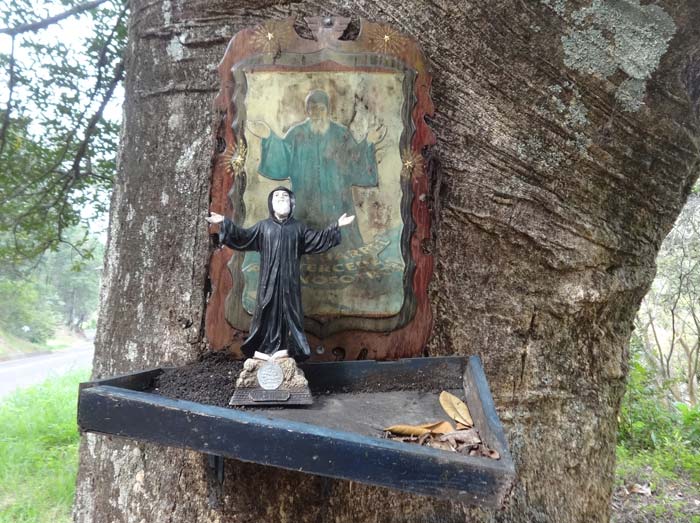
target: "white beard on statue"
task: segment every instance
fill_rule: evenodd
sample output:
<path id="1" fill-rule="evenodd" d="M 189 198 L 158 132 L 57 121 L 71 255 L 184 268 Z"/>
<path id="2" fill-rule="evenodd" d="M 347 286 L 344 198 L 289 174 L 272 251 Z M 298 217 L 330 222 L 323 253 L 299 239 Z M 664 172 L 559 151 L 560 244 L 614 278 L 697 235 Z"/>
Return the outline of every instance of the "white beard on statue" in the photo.
<path id="1" fill-rule="evenodd" d="M 291 209 L 289 200 L 283 201 L 277 200 L 273 198 L 272 205 L 273 210 L 276 216 L 280 218 L 284 218 L 288 216 Z"/>

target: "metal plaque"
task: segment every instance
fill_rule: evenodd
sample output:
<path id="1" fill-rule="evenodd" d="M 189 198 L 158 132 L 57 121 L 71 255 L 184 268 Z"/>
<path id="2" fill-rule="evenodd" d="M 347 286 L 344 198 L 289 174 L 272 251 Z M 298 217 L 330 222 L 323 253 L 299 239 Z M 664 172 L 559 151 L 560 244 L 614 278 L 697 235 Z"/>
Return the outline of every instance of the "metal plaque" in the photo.
<path id="1" fill-rule="evenodd" d="M 284 374 L 283 370 L 279 364 L 270 361 L 261 366 L 257 373 L 257 380 L 261 387 L 266 390 L 275 390 L 279 388 L 283 382 L 284 378 Z"/>
<path id="2" fill-rule="evenodd" d="M 283 402 L 288 401 L 291 395 L 290 392 L 286 391 L 272 390 L 254 390 L 249 393 L 250 399 L 255 402 Z"/>

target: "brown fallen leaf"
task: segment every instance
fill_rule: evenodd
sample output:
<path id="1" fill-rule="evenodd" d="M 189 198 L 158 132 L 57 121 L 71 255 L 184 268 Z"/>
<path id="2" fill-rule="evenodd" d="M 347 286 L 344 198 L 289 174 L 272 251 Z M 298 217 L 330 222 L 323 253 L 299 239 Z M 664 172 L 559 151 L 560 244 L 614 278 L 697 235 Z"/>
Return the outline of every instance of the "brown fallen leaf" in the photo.
<path id="1" fill-rule="evenodd" d="M 467 405 L 454 395 L 446 391 L 442 391 L 439 397 L 439 401 L 447 415 L 455 421 L 467 427 L 473 427 L 473 421 L 469 412 Z"/>
<path id="2" fill-rule="evenodd" d="M 629 488 L 629 492 L 639 494 L 647 497 L 651 496 L 651 489 L 649 485 L 646 485 L 634 484 Z"/>
<path id="3" fill-rule="evenodd" d="M 419 437 L 417 443 L 422 446 L 426 444 L 429 440 L 433 439 L 433 435 L 430 433 L 426 433 Z"/>
<path id="4" fill-rule="evenodd" d="M 436 439 L 432 439 L 427 442 L 427 446 L 437 449 L 447 451 L 455 451 L 455 450 L 449 443 L 440 441 Z"/>
<path id="5" fill-rule="evenodd" d="M 406 425 L 402 424 L 394 425 L 383 430 L 399 435 L 408 436 L 421 436 L 432 433 L 437 434 L 444 434 L 450 432 L 454 432 L 454 428 L 448 421 L 439 421 L 418 425 Z"/>
<path id="6" fill-rule="evenodd" d="M 457 443 L 472 446 L 481 443 L 480 437 L 477 431 L 473 429 L 454 431 L 443 435 L 438 438 L 442 441 L 453 441 Z"/>
<path id="7" fill-rule="evenodd" d="M 408 425 L 399 424 L 384 429 L 385 431 L 396 435 L 411 436 L 421 436 L 425 434 L 429 434 L 431 432 L 429 430 L 423 427 Z"/>
<path id="8" fill-rule="evenodd" d="M 440 421 L 430 424 L 424 424 L 419 426 L 429 429 L 431 433 L 436 434 L 443 434 L 455 431 L 455 429 L 451 423 L 447 421 Z"/>
<path id="9" fill-rule="evenodd" d="M 496 460 L 500 459 L 500 454 L 495 450 L 490 449 L 482 443 L 476 445 L 471 447 L 470 446 L 469 455 L 485 457 Z"/>

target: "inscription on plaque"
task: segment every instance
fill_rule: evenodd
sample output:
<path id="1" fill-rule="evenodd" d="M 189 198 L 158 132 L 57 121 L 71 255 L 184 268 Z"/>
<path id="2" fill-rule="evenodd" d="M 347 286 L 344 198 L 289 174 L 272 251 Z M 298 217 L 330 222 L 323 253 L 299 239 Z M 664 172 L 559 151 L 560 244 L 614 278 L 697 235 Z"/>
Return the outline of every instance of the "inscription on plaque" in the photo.
<path id="1" fill-rule="evenodd" d="M 257 380 L 262 389 L 269 390 L 277 390 L 283 382 L 284 378 L 284 372 L 279 364 L 272 362 L 268 362 L 261 366 L 257 373 Z"/>
<path id="2" fill-rule="evenodd" d="M 250 392 L 249 396 L 252 401 L 259 402 L 280 402 L 289 400 L 291 395 L 289 391 L 271 390 L 256 390 Z"/>

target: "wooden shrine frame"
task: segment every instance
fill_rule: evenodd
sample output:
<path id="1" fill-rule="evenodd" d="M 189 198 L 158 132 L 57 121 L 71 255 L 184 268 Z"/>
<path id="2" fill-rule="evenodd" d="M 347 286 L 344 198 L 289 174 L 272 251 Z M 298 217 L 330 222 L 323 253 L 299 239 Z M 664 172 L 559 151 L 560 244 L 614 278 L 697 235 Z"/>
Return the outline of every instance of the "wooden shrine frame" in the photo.
<path id="1" fill-rule="evenodd" d="M 404 302 L 399 313 L 388 318 L 342 317 L 321 324 L 308 317 L 305 326 L 315 360 L 393 359 L 421 355 L 433 324 L 427 290 L 433 267 L 432 256 L 425 251 L 424 244 L 430 239 L 429 174 L 423 155 L 425 148 L 435 143 L 435 138 L 424 118 L 433 114 L 430 92 L 431 77 L 427 63 L 415 41 L 387 26 L 360 20 L 359 31 L 345 18 L 306 18 L 311 35 L 299 36 L 293 17 L 279 21 L 269 21 L 255 28 L 242 30 L 231 40 L 219 68 L 221 90 L 215 102 L 221 116 L 216 136 L 217 150 L 213 163 L 212 186 L 210 210 L 241 220 L 245 213 L 241 195 L 246 189 L 246 173 L 244 167 L 246 152 L 245 108 L 246 84 L 242 70 L 376 71 L 391 70 L 406 72 L 403 89 L 407 106 L 403 115 L 405 132 L 401 135 L 402 191 L 400 207 L 404 225 L 401 244 L 405 247 Z M 246 314 L 240 304 L 243 288 L 241 273 L 242 255 L 226 248 L 214 250 L 210 263 L 211 294 L 206 311 L 206 335 L 212 350 L 238 349 L 246 336 Z"/>

